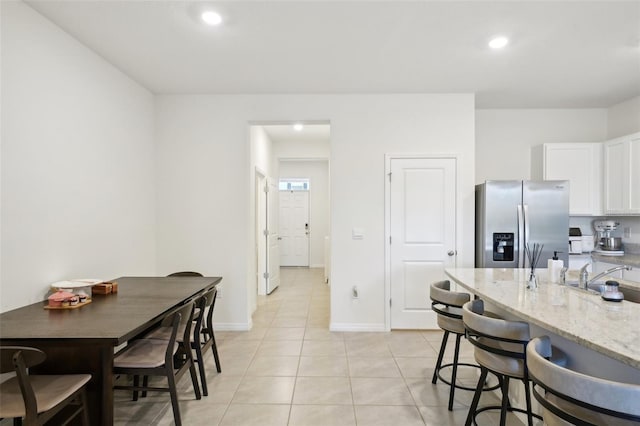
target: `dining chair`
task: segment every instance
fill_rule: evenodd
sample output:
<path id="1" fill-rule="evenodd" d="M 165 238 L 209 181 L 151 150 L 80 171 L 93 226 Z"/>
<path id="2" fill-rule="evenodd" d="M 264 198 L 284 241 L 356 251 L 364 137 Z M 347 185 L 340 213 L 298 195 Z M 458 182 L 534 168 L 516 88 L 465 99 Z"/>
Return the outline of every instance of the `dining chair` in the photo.
<path id="1" fill-rule="evenodd" d="M 605 425 L 628 426 L 640 424 L 640 385 L 617 382 L 588 375 L 559 366 L 550 361 L 554 351 L 548 336 L 533 338 L 527 346 L 527 364 L 530 377 L 533 383 L 533 395 L 543 408 L 543 417 L 545 425 L 551 426 L 578 425 Z"/>
<path id="2" fill-rule="evenodd" d="M 217 372 L 221 374 L 221 366 L 213 329 L 213 316 L 217 292 L 217 288 L 214 287 L 202 296 L 201 301 L 201 312 L 206 312 L 206 314 L 197 319 L 193 334 L 192 347 L 195 351 L 201 379 L 203 395 L 208 396 L 208 391 L 204 366 L 204 356 L 209 349 L 212 352 L 215 360 Z"/>
<path id="3" fill-rule="evenodd" d="M 169 277 L 203 277 L 203 274 L 199 273 L 200 272 L 188 271 L 182 271 L 178 272 L 174 272 L 166 276 Z M 200 315 L 200 309 L 196 306 L 194 314 L 194 320 L 196 320 Z"/>
<path id="4" fill-rule="evenodd" d="M 137 400 L 138 392 L 157 391 L 170 393 L 175 423 L 180 426 L 181 422 L 176 384 L 189 369 L 196 399 L 201 399 L 200 391 L 190 346 L 186 353 L 184 364 L 177 367 L 174 363 L 174 356 L 182 346 L 177 341 L 178 334 L 182 335 L 182 341 L 189 345 L 193 319 L 194 305 L 193 299 L 165 317 L 157 331 L 162 336 L 168 335 L 168 339 L 160 338 L 146 337 L 132 341 L 120 352 L 116 354 L 114 361 L 114 373 L 133 376 L 133 385 L 117 385 L 113 388 L 134 391 L 133 399 Z M 150 386 L 148 382 L 148 376 L 161 376 L 166 378 L 168 383 L 167 387 L 160 387 Z M 143 376 L 143 382 L 140 386 L 139 376 Z"/>
<path id="5" fill-rule="evenodd" d="M 0 350 L 0 374 L 15 372 L 16 375 L 0 384 L 0 418 L 14 418 L 14 424 L 20 424 L 20 420 L 26 426 L 42 425 L 47 422 L 51 424 L 65 424 L 78 416 L 84 426 L 89 425 L 86 397 L 86 385 L 92 377 L 88 374 L 43 375 L 29 374 L 27 369 L 42 363 L 46 358 L 46 354 L 39 349 L 29 347 L 9 346 L 2 346 Z M 66 406 L 73 409 L 66 410 Z"/>

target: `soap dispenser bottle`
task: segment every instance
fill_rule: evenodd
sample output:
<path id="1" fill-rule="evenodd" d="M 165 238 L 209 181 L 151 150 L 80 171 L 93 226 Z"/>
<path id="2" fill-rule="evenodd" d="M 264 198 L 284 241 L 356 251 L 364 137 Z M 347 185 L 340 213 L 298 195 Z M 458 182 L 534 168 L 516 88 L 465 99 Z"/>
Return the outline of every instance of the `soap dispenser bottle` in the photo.
<path id="1" fill-rule="evenodd" d="M 563 264 L 563 260 L 557 258 L 557 254 L 562 252 L 554 251 L 553 258 L 548 260 L 547 265 L 549 281 L 553 283 L 560 283 L 561 277 L 561 272 L 564 266 Z"/>

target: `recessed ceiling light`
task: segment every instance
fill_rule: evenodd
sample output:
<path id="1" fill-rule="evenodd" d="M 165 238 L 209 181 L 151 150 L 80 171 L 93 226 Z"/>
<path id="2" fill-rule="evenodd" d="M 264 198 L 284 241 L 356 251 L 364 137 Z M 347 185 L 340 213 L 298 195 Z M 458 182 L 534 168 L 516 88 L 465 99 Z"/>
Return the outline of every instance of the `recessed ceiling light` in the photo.
<path id="1" fill-rule="evenodd" d="M 201 16 L 202 20 L 208 25 L 212 26 L 216 26 L 222 23 L 222 17 L 217 13 L 213 11 L 206 11 L 201 14 Z"/>
<path id="2" fill-rule="evenodd" d="M 295 131 L 302 131 L 304 127 L 303 124 L 299 123 L 295 123 L 293 127 Z"/>
<path id="3" fill-rule="evenodd" d="M 508 38 L 501 36 L 497 36 L 499 37 L 495 37 L 489 41 L 489 46 L 493 49 L 500 49 L 505 47 L 509 42 Z"/>

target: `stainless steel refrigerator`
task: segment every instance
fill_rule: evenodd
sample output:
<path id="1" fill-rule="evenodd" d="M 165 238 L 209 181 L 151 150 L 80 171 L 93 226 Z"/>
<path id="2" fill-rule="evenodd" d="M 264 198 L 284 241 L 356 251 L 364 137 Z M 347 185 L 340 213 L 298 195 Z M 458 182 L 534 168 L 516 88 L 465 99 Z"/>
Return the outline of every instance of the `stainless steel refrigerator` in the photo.
<path id="1" fill-rule="evenodd" d="M 475 266 L 479 268 L 528 268 L 529 264 L 525 253 L 525 244 L 529 243 L 530 247 L 535 243 L 545 244 L 537 268 L 546 268 L 548 259 L 552 258 L 554 251 L 558 251 L 558 258 L 564 260 L 564 265 L 568 267 L 569 195 L 569 181 L 487 181 L 476 186 L 476 239 Z"/>

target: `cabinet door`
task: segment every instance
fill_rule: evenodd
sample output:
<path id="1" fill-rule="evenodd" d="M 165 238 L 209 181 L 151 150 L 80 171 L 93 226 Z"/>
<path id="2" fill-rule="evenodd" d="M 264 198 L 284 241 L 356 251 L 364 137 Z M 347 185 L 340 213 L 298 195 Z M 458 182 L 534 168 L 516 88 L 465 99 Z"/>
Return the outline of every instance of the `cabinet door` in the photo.
<path id="1" fill-rule="evenodd" d="M 544 163 L 543 180 L 570 180 L 570 215 L 597 215 L 601 213 L 601 143 L 557 143 L 557 144 L 544 144 Z"/>
<path id="2" fill-rule="evenodd" d="M 629 185 L 628 189 L 629 205 L 629 213 L 640 214 L 640 136 L 631 139 L 628 143 L 629 147 L 628 148 L 629 153 L 628 158 L 628 171 L 629 179 L 628 181 Z"/>
<path id="3" fill-rule="evenodd" d="M 612 214 L 619 213 L 626 213 L 627 197 L 629 183 L 627 179 L 627 167 L 625 167 L 625 154 L 626 148 L 624 140 L 618 139 L 612 141 L 606 142 L 604 146 L 604 154 L 605 186 L 604 190 L 605 194 L 605 213 Z"/>

